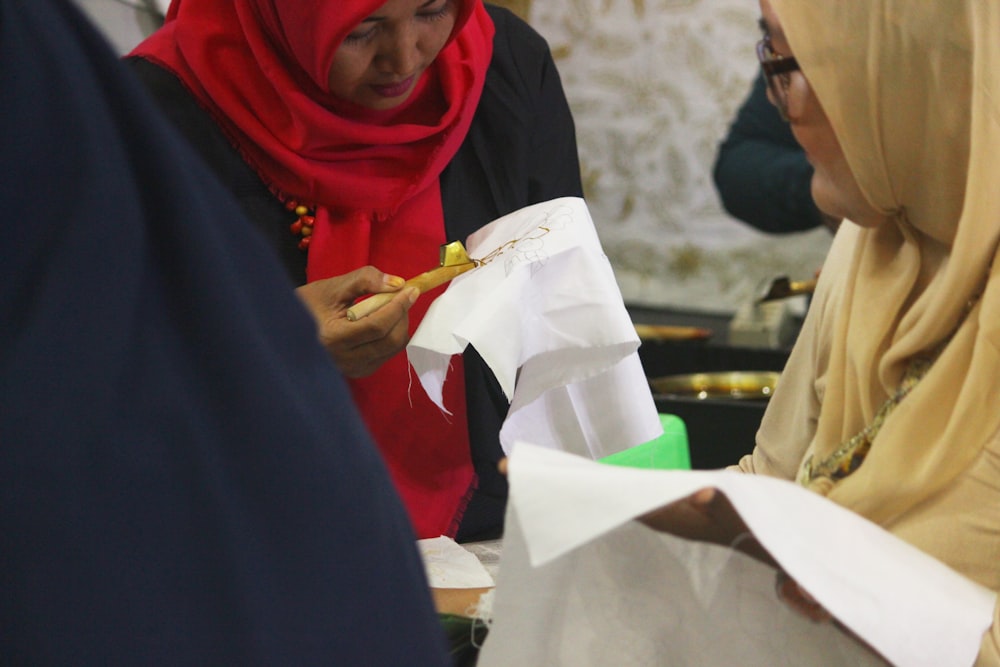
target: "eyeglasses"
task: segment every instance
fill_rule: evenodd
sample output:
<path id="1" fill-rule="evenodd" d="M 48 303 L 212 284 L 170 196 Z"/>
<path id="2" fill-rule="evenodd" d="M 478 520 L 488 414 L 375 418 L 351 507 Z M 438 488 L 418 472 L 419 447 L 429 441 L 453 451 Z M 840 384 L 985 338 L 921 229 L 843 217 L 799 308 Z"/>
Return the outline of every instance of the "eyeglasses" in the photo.
<path id="1" fill-rule="evenodd" d="M 788 121 L 788 92 L 791 80 L 790 73 L 800 69 L 797 61 L 794 57 L 777 55 L 771 47 L 770 37 L 766 36 L 757 43 L 756 50 L 762 71 L 765 77 L 772 101 L 777 108 L 783 120 Z"/>

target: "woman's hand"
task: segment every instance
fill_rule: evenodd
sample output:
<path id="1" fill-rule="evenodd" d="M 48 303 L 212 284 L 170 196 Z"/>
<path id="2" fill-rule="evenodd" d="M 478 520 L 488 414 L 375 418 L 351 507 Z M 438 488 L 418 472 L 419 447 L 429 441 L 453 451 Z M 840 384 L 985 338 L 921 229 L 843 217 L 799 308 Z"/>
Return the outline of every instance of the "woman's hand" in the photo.
<path id="1" fill-rule="evenodd" d="M 826 622 L 832 619 L 831 615 L 804 589 L 798 583 L 783 572 L 778 571 L 775 587 L 778 598 L 795 611 L 815 622 Z"/>
<path id="2" fill-rule="evenodd" d="M 403 349 L 408 341 L 408 310 L 419 295 L 419 290 L 412 287 L 400 290 L 405 281 L 401 277 L 386 274 L 372 266 L 367 266 L 350 273 L 313 282 L 295 289 L 298 295 L 316 319 L 320 340 L 344 375 L 354 378 L 370 375 L 388 359 Z M 360 320 L 352 322 L 347 319 L 346 312 L 358 297 L 373 293 L 398 291 L 398 295 L 387 304 Z"/>
<path id="3" fill-rule="evenodd" d="M 638 520 L 651 528 L 687 539 L 710 542 L 734 548 L 766 564 L 779 569 L 775 586 L 777 597 L 794 610 L 815 622 L 831 621 L 831 615 L 797 583 L 781 570 L 777 563 L 752 535 L 728 499 L 715 488 L 704 488 L 688 497 L 642 516 Z"/>
<path id="4" fill-rule="evenodd" d="M 714 488 L 704 488 L 685 498 L 648 513 L 638 518 L 640 522 L 653 529 L 687 539 L 708 542 L 734 548 L 766 564 L 777 567 L 776 562 L 752 535 L 726 496 Z"/>

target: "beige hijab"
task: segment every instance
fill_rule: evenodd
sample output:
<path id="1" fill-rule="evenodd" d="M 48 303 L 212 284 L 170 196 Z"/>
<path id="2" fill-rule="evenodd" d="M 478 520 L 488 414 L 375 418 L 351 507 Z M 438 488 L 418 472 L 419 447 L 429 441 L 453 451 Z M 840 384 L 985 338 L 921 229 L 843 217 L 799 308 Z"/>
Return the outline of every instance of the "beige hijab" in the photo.
<path id="1" fill-rule="evenodd" d="M 811 451 L 820 460 L 871 422 L 876 411 L 895 390 L 911 358 L 932 349 L 954 331 L 954 336 L 926 376 L 885 422 L 861 468 L 832 488 L 829 497 L 886 526 L 939 491 L 969 466 L 1000 426 L 1000 261 L 994 261 L 1000 239 L 1000 3 L 995 0 L 835 0 L 771 0 L 803 72 L 828 115 L 862 191 L 874 207 L 893 216 L 893 221 L 859 234 L 834 323 L 826 391 Z M 985 284 L 985 291 L 967 316 L 966 305 Z"/>

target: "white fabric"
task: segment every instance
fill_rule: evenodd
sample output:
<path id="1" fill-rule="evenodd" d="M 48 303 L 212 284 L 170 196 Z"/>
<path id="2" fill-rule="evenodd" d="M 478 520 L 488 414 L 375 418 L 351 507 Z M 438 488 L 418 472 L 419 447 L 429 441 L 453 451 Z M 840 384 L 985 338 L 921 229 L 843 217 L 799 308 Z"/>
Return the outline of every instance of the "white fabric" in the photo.
<path id="1" fill-rule="evenodd" d="M 429 586 L 433 588 L 486 588 L 494 585 L 494 580 L 475 554 L 463 547 L 447 536 L 417 540 L 417 545 L 423 561 Z"/>
<path id="2" fill-rule="evenodd" d="M 443 411 L 442 390 L 451 357 L 472 344 L 495 375 L 512 405 L 499 437 L 507 453 L 518 439 L 598 458 L 653 439 L 663 432 L 637 353 L 639 341 L 583 199 L 563 198 L 527 207 L 499 219 L 470 236 L 465 246 L 471 258 L 481 259 L 504 247 L 493 259 L 453 280 L 446 292 L 435 300 L 407 347 L 408 357 L 427 393 Z"/>
<path id="3" fill-rule="evenodd" d="M 520 442 L 510 462 L 511 493 L 491 630 L 478 662 L 481 667 L 517 665 L 856 665 L 881 664 L 881 658 L 832 624 L 814 624 L 786 608 L 774 594 L 774 570 L 730 549 L 680 539 L 654 531 L 631 519 L 702 488 L 717 487 L 729 498 L 755 536 L 791 576 L 844 625 L 893 663 L 902 666 L 972 665 L 991 620 L 996 596 L 863 518 L 792 483 L 774 478 L 726 471 L 655 471 L 609 466 Z"/>

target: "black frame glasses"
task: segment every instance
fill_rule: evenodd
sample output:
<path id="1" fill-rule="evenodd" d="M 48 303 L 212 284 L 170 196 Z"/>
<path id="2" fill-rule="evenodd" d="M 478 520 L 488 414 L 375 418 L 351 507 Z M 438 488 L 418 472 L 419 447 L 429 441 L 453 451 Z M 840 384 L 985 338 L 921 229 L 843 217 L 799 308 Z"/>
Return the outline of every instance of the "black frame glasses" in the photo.
<path id="1" fill-rule="evenodd" d="M 791 56 L 782 56 L 775 53 L 771 47 L 770 38 L 766 36 L 757 43 L 756 50 L 757 56 L 768 87 L 771 98 L 783 120 L 788 121 L 788 91 L 791 79 L 790 73 L 800 69 L 797 60 Z"/>

